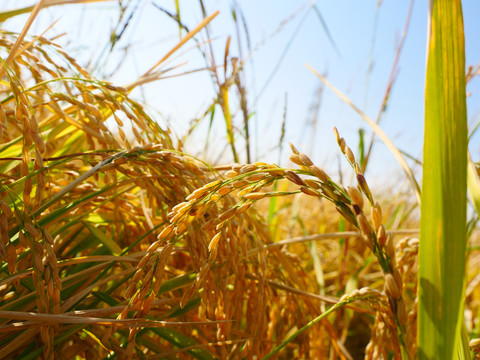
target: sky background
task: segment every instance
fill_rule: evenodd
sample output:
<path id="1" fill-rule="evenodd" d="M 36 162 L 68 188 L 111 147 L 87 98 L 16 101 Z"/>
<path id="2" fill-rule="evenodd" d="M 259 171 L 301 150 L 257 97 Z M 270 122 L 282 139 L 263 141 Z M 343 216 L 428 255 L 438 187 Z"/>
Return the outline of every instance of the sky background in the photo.
<path id="1" fill-rule="evenodd" d="M 301 150 L 309 154 L 315 162 L 331 171 L 337 171 L 339 154 L 331 128 L 335 126 L 357 154 L 358 130 L 363 128 L 369 141 L 371 132 L 363 120 L 326 87 L 318 96 L 320 82 L 304 64 L 308 64 L 327 77 L 332 84 L 344 93 L 371 118 L 376 119 L 386 88 L 399 42 L 403 31 L 410 1 L 386 0 L 315 1 L 257 0 L 204 0 L 207 15 L 219 10 L 221 14 L 208 25 L 216 63 L 222 65 L 226 39 L 231 35 L 230 55 L 246 59 L 243 73 L 251 116 L 250 125 L 254 160 L 277 162 L 288 165 L 288 146 L 279 155 L 278 146 L 284 114 L 286 122 L 285 141 L 294 143 Z M 125 15 L 133 14 L 128 26 L 113 51 L 109 52 L 111 32 L 119 23 L 119 4 L 115 2 L 51 7 L 42 11 L 30 30 L 31 35 L 41 33 L 55 21 L 59 20 L 46 37 L 66 33 L 56 41 L 62 45 L 97 77 L 110 79 L 117 85 L 129 84 L 151 67 L 179 41 L 178 25 L 157 7 L 175 13 L 175 1 L 140 0 L 128 2 Z M 421 159 L 423 135 L 424 86 L 428 1 L 418 0 L 414 4 L 409 27 L 392 92 L 380 125 L 398 147 L 417 159 Z M 170 126 L 180 138 L 186 133 L 192 121 L 204 113 L 215 97 L 215 84 L 208 70 L 161 80 L 136 89 L 132 95 L 146 104 L 152 116 L 161 123 Z M 225 140 L 225 125 L 218 107 L 207 151 L 203 152 L 208 130 L 208 119 L 201 122 L 187 142 L 187 149 L 211 161 L 231 162 L 232 158 Z M 478 20 L 480 2 L 476 0 L 463 1 L 466 42 L 467 65 L 480 65 L 480 24 Z M 372 155 L 369 181 L 376 182 L 400 175 L 399 167 L 387 149 L 380 141 L 376 141 Z M 190 41 L 162 69 L 180 65 L 167 74 L 177 74 L 206 67 L 206 63 L 194 41 Z M 191 30 L 203 19 L 198 1 L 180 1 L 180 15 L 184 24 Z M 480 120 L 479 80 L 475 79 L 467 86 L 470 93 L 468 101 L 469 124 L 471 128 Z M 20 31 L 27 17 L 19 16 L 2 24 L 7 30 Z M 470 146 L 474 160 L 480 160 L 480 135 L 473 135 Z M 32 1 L 2 1 L 1 11 L 32 4 Z M 242 128 L 242 117 L 233 96 L 232 109 L 235 127 Z M 318 116 L 312 117 L 311 105 L 316 102 L 320 103 Z M 243 18 L 238 33 L 231 11 L 236 11 L 237 19 Z M 241 138 L 238 143 L 241 161 L 246 161 Z M 320 19 L 324 21 L 334 43 L 328 37 Z M 196 38 L 201 42 L 207 39 L 204 31 Z M 314 117 L 317 126 L 311 125 Z M 119 28 L 126 22 L 122 19 Z M 209 50 L 204 43 L 202 49 Z"/>

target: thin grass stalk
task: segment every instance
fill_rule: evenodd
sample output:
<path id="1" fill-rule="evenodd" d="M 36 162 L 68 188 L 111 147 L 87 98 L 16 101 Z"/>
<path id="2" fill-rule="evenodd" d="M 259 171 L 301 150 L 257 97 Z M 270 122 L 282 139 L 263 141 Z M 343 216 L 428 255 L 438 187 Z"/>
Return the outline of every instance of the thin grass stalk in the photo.
<path id="1" fill-rule="evenodd" d="M 368 288 L 361 288 L 363 289 L 355 290 L 349 294 L 342 296 L 338 302 L 327 310 L 309 322 L 304 326 L 294 332 L 279 344 L 275 347 L 266 355 L 261 360 L 266 360 L 271 358 L 301 334 L 313 326 L 318 323 L 332 313 L 345 306 L 355 301 L 359 300 L 363 300 L 368 302 L 375 303 L 381 298 L 382 294 L 378 292 Z"/>
<path id="2" fill-rule="evenodd" d="M 228 88 L 226 84 L 220 87 L 220 101 L 225 121 L 227 132 L 227 138 L 231 148 L 233 157 L 235 162 L 238 164 L 239 160 L 235 145 L 235 141 L 234 134 L 232 117 L 229 106 L 229 92 Z"/>
<path id="3" fill-rule="evenodd" d="M 465 57 L 462 9 L 460 0 L 430 0 L 430 16 L 425 95 L 425 115 L 424 158 L 421 213 L 421 238 L 419 260 L 418 359 L 452 359 L 458 357 L 463 319 L 465 283 L 466 217 L 467 152 L 467 128 L 465 82 Z"/>
<path id="4" fill-rule="evenodd" d="M 409 6 L 401 38 L 397 48 L 385 92 L 382 101 L 381 106 L 377 115 L 376 124 L 379 124 L 382 117 L 388 105 L 388 103 L 393 86 L 397 77 L 398 71 L 398 67 L 400 56 L 402 52 L 403 48 L 409 29 L 410 21 L 413 10 L 414 1 L 411 0 Z M 368 147 L 364 157 L 364 161 L 360 163 L 362 167 L 363 172 L 366 172 L 366 169 L 374 143 L 375 131 L 371 135 Z M 377 10 L 376 17 L 378 13 L 379 7 L 381 3 L 379 2 L 377 6 Z"/>

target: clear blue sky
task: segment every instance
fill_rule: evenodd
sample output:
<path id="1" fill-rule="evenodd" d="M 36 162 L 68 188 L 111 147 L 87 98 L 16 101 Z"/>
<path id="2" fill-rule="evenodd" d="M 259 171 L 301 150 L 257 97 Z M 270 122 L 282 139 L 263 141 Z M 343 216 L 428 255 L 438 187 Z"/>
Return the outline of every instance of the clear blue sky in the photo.
<path id="1" fill-rule="evenodd" d="M 286 139 L 311 155 L 319 165 L 336 170 L 338 152 L 331 129 L 335 125 L 356 151 L 359 127 L 371 132 L 360 118 L 328 89 L 323 89 L 315 133 L 309 121 L 309 110 L 320 82 L 305 66 L 306 62 L 322 73 L 371 117 L 376 118 L 388 79 L 409 6 L 409 1 L 384 0 L 378 8 L 377 0 L 323 1 L 311 2 L 278 0 L 206 1 L 207 13 L 220 10 L 220 15 L 209 25 L 216 61 L 221 65 L 227 36 L 232 35 L 231 56 L 239 56 L 235 27 L 231 14 L 231 8 L 240 9 L 246 22 L 250 44 L 255 49 L 244 69 L 250 109 L 255 114 L 251 121 L 256 159 L 278 161 L 278 152 L 272 150 L 278 143 L 283 115 L 285 95 L 287 96 Z M 56 7 L 44 10 L 30 32 L 41 33 L 49 24 L 58 19 L 58 24 L 47 34 L 67 33 L 59 41 L 86 66 L 92 66 L 97 76 L 103 76 L 122 64 L 113 77 L 114 83 L 123 84 L 133 81 L 166 53 L 178 40 L 178 26 L 152 4 L 156 4 L 174 12 L 174 1 L 156 1 L 142 0 L 132 2 L 138 9 L 118 46 L 108 62 L 98 60 L 109 39 L 110 33 L 118 18 L 118 5 L 114 2 Z M 421 157 L 423 133 L 423 104 L 427 16 L 427 0 L 416 0 L 414 5 L 409 31 L 400 60 L 397 78 L 381 126 L 399 148 L 417 158 Z M 145 100 L 159 121 L 168 123 L 182 136 L 192 120 L 204 112 L 213 99 L 213 83 L 207 71 L 151 83 L 133 94 L 139 99 Z M 480 65 L 480 21 L 480 3 L 476 0 L 463 1 L 466 38 L 467 65 Z M 225 143 L 225 127 L 219 115 L 215 120 L 210 150 L 205 156 L 213 160 L 223 154 L 222 162 L 231 161 Z M 191 41 L 167 66 L 173 66 L 186 62 L 176 73 L 204 67 L 205 63 Z M 372 160 L 372 175 L 389 173 L 398 168 L 382 143 L 376 142 Z M 190 29 L 202 20 L 199 3 L 194 1 L 180 1 L 182 20 Z M 468 101 L 470 124 L 480 120 L 479 80 L 475 79 L 468 87 L 472 93 Z M 197 152 L 204 143 L 207 132 L 207 121 L 196 130 L 187 147 Z M 474 159 L 480 159 L 480 136 L 474 136 L 470 148 Z M 326 24 L 338 50 L 330 42 L 311 3 L 315 4 Z M 27 18 L 19 17 L 3 25 L 10 30 L 19 30 Z M 245 30 L 241 28 L 242 54 L 247 55 Z M 278 70 L 263 92 L 260 92 L 276 65 Z M 5 10 L 18 5 L 19 1 L 3 1 Z M 238 112 L 234 121 L 237 126 L 241 126 L 241 116 Z M 283 155 L 285 165 L 289 153 L 287 148 Z M 121 50 L 127 44 L 129 48 L 125 55 Z M 376 16 L 378 21 L 375 33 L 374 28 Z M 370 62 L 373 66 L 368 75 Z"/>

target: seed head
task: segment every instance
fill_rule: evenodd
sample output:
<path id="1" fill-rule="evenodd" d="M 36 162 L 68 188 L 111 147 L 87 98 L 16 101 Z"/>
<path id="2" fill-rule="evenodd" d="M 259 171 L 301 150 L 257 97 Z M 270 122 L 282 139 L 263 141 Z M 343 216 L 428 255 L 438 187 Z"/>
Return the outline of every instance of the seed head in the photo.
<path id="1" fill-rule="evenodd" d="M 395 300 L 399 299 L 401 295 L 400 291 L 397 285 L 394 276 L 389 273 L 385 275 L 385 286 L 388 294 Z"/>
<path id="2" fill-rule="evenodd" d="M 172 214 L 172 215 L 169 219 L 169 220 L 172 224 L 177 222 L 181 219 L 184 220 L 186 216 L 185 213 L 169 213 L 168 215 Z"/>
<path id="3" fill-rule="evenodd" d="M 354 204 L 356 204 L 361 210 L 363 207 L 363 197 L 361 193 L 357 188 L 348 186 L 347 189 L 347 191 Z"/>
<path id="4" fill-rule="evenodd" d="M 377 239 L 379 246 L 383 248 L 385 246 L 387 238 L 387 235 L 385 229 L 383 225 L 380 225 L 377 231 Z"/>
<path id="5" fill-rule="evenodd" d="M 144 271 L 142 270 L 144 269 L 141 268 L 137 269 L 133 277 L 132 278 L 132 283 L 138 283 L 140 280 L 141 276 L 142 276 Z"/>
<path id="6" fill-rule="evenodd" d="M 218 218 L 220 221 L 224 221 L 234 216 L 236 211 L 236 208 L 234 207 L 222 213 Z"/>
<path id="7" fill-rule="evenodd" d="M 338 143 L 340 139 L 340 136 L 338 131 L 336 127 L 333 127 L 333 131 L 337 142 Z"/>
<path id="8" fill-rule="evenodd" d="M 347 146 L 345 146 L 345 154 L 347 158 L 350 162 L 351 164 L 355 164 L 355 157 L 352 150 Z"/>
<path id="9" fill-rule="evenodd" d="M 271 176 L 275 177 L 279 176 L 283 176 L 285 175 L 285 171 L 283 170 L 272 168 L 267 171 Z"/>
<path id="10" fill-rule="evenodd" d="M 150 245 L 148 249 L 147 248 L 147 253 L 150 253 L 156 251 L 160 245 L 162 241 L 158 240 L 156 241 Z"/>
<path id="11" fill-rule="evenodd" d="M 318 192 L 317 191 L 310 188 L 306 186 L 301 186 L 299 189 L 304 193 L 311 196 L 320 196 Z"/>
<path id="12" fill-rule="evenodd" d="M 400 297 L 401 298 L 397 299 L 397 318 L 401 326 L 406 326 L 408 319 L 406 308 L 404 300 Z"/>
<path id="13" fill-rule="evenodd" d="M 395 251 L 392 237 L 388 235 L 388 232 L 387 234 L 386 245 L 385 245 L 387 253 L 387 254 L 391 260 L 394 260 L 395 258 Z"/>
<path id="14" fill-rule="evenodd" d="M 232 166 L 232 170 L 238 174 L 239 174 L 240 170 L 243 166 L 244 165 L 239 164 L 235 164 L 233 165 Z"/>
<path id="15" fill-rule="evenodd" d="M 309 167 L 310 171 L 321 181 L 324 183 L 328 182 L 329 178 L 329 176 L 320 168 L 314 165 L 313 165 Z"/>
<path id="16" fill-rule="evenodd" d="M 242 197 L 248 193 L 252 192 L 252 187 L 247 187 L 243 188 L 243 189 L 239 191 L 237 195 L 240 197 Z"/>
<path id="17" fill-rule="evenodd" d="M 220 180 L 216 180 L 216 181 L 211 182 L 203 186 L 205 188 L 211 188 L 215 187 L 221 183 L 221 181 Z"/>
<path id="18" fill-rule="evenodd" d="M 480 347 L 480 338 L 478 338 L 470 340 L 469 345 L 470 348 L 473 348 Z"/>
<path id="19" fill-rule="evenodd" d="M 363 287 L 360 289 L 359 290 L 358 294 L 361 296 L 365 296 L 372 293 L 372 289 L 367 287 Z"/>
<path id="20" fill-rule="evenodd" d="M 172 212 L 176 213 L 183 212 L 185 211 L 181 211 L 185 208 L 186 208 L 189 203 L 185 202 L 182 202 L 178 204 L 172 208 Z"/>
<path id="21" fill-rule="evenodd" d="M 401 294 L 403 289 L 403 284 L 402 277 L 398 268 L 396 268 L 393 273 L 394 277 L 395 280 L 398 288 L 400 292 Z"/>
<path id="22" fill-rule="evenodd" d="M 356 177 L 357 177 L 357 181 L 360 187 L 360 188 L 367 198 L 368 199 L 370 203 L 373 203 L 373 198 L 367 183 L 363 175 L 361 174 L 357 174 Z"/>
<path id="23" fill-rule="evenodd" d="M 224 177 L 231 178 L 235 177 L 239 175 L 238 173 L 232 170 L 227 171 L 224 175 L 226 176 Z"/>
<path id="24" fill-rule="evenodd" d="M 219 223 L 218 223 L 215 228 L 216 231 L 218 232 L 223 229 L 223 228 L 227 222 L 228 221 L 223 221 Z"/>
<path id="25" fill-rule="evenodd" d="M 130 283 L 126 290 L 124 294 L 124 298 L 127 300 L 128 300 L 133 296 L 137 289 L 137 283 L 131 282 L 133 283 Z"/>
<path id="26" fill-rule="evenodd" d="M 362 174 L 362 172 L 359 164 L 357 163 L 354 164 L 354 169 L 356 174 Z"/>
<path id="27" fill-rule="evenodd" d="M 263 173 L 259 173 L 255 174 L 248 176 L 246 180 L 251 182 L 255 182 L 260 180 L 264 180 L 263 179 L 268 176 L 267 175 Z"/>
<path id="28" fill-rule="evenodd" d="M 337 211 L 348 221 L 354 225 L 356 225 L 356 220 L 353 214 L 350 209 L 342 207 L 337 205 L 336 208 Z"/>
<path id="29" fill-rule="evenodd" d="M 3 212 L 6 215 L 7 219 L 11 217 L 12 216 L 12 212 L 10 208 L 6 203 L 1 200 L 0 201 L 0 208 Z M 1 128 L 1 124 L 0 126 Z"/>
<path id="30" fill-rule="evenodd" d="M 368 236 L 370 236 L 372 233 L 372 229 L 370 224 L 364 214 L 361 211 L 356 217 L 359 227 L 362 233 Z"/>
<path id="31" fill-rule="evenodd" d="M 304 183 L 309 187 L 318 190 L 316 189 L 320 189 L 320 185 L 317 181 L 310 179 L 303 179 Z"/>
<path id="32" fill-rule="evenodd" d="M 205 223 L 201 228 L 204 231 L 206 231 L 216 226 L 217 220 L 218 219 L 214 218 Z"/>
<path id="33" fill-rule="evenodd" d="M 251 202 L 248 202 L 244 203 L 238 207 L 236 213 L 237 215 L 247 210 L 253 203 Z"/>
<path id="34" fill-rule="evenodd" d="M 35 228 L 31 222 L 27 221 L 24 224 L 25 228 L 32 237 L 37 238 L 40 236 L 40 232 Z"/>
<path id="35" fill-rule="evenodd" d="M 150 254 L 148 252 L 140 261 L 137 266 L 138 269 L 143 269 L 147 264 L 151 258 Z"/>
<path id="36" fill-rule="evenodd" d="M 249 200 L 258 200 L 263 198 L 268 194 L 261 192 L 252 192 L 247 194 L 246 194 L 242 197 Z"/>
<path id="37" fill-rule="evenodd" d="M 301 186 L 305 186 L 305 184 L 301 178 L 295 173 L 291 171 L 286 171 L 286 173 L 285 177 L 289 180 L 297 185 Z"/>
<path id="38" fill-rule="evenodd" d="M 289 157 L 290 161 L 296 164 L 297 165 L 302 166 L 304 165 L 299 155 L 295 154 L 291 154 Z"/>
<path id="39" fill-rule="evenodd" d="M 418 247 L 419 243 L 419 239 L 417 238 L 413 238 L 409 240 L 408 241 L 408 245 L 411 247 Z"/>
<path id="40" fill-rule="evenodd" d="M 203 187 L 196 190 L 188 196 L 187 195 L 186 200 L 190 201 L 191 200 L 196 200 L 202 197 L 207 194 L 210 190 L 207 188 Z"/>
<path id="41" fill-rule="evenodd" d="M 219 232 L 212 238 L 208 246 L 209 253 L 210 252 L 217 246 L 217 245 L 220 239 L 221 235 L 221 233 Z"/>
<path id="42" fill-rule="evenodd" d="M 235 188 L 240 188 L 250 183 L 247 182 L 249 181 L 243 180 L 238 180 L 240 181 L 236 181 L 231 184 L 232 187 Z"/>
<path id="43" fill-rule="evenodd" d="M 290 142 L 289 144 L 292 152 L 297 155 L 299 155 L 299 152 L 294 145 Z"/>
<path id="44" fill-rule="evenodd" d="M 377 201 L 377 203 L 371 208 L 371 215 L 374 228 L 378 230 L 382 223 L 382 212 L 380 206 Z"/>
<path id="45" fill-rule="evenodd" d="M 228 186 L 225 186 L 221 188 L 216 192 L 220 195 L 225 195 L 234 190 L 233 188 Z M 213 202 L 214 200 L 213 195 L 211 199 Z"/>
<path id="46" fill-rule="evenodd" d="M 242 174 L 257 170 L 257 166 L 253 164 L 249 164 L 244 166 L 240 169 L 239 173 Z"/>
<path id="47" fill-rule="evenodd" d="M 314 165 L 312 161 L 306 154 L 302 153 L 300 153 L 299 156 L 304 166 L 310 166 Z"/>
<path id="48" fill-rule="evenodd" d="M 176 226 L 174 231 L 175 235 L 179 235 L 185 232 L 187 228 L 188 222 L 187 223 L 188 219 L 187 217 L 184 221 L 180 223 Z"/>

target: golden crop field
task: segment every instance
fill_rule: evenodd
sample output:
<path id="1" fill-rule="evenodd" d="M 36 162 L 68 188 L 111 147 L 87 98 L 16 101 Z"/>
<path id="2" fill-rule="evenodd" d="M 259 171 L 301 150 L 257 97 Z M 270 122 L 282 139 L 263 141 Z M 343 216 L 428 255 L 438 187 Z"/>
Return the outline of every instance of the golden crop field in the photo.
<path id="1" fill-rule="evenodd" d="M 476 77 L 479 69 L 466 70 L 461 0 L 432 0 L 426 65 L 425 104 L 422 174 L 415 173 L 405 156 L 383 130 L 327 78 L 310 65 L 311 75 L 363 119 L 376 138 L 393 154 L 410 190 L 396 193 L 397 178 L 387 179 L 388 187 L 377 188 L 365 169 L 376 152 L 365 137 L 365 146 L 360 152 L 336 126 L 330 134 L 337 144 L 330 153 L 341 157 L 342 169 L 336 173 L 317 164 L 300 145 L 289 143 L 279 118 L 281 162 L 255 160 L 250 151 L 255 128 L 248 125 L 252 114 L 247 98 L 250 91 L 241 80 L 247 59 L 230 56 L 230 36 L 225 46 L 224 59 L 206 68 L 218 82 L 214 102 L 199 110 L 202 115 L 184 135 L 157 121 L 151 109 L 131 94 L 145 84 L 162 80 L 168 62 L 188 46 L 207 47 L 218 12 L 207 13 L 194 27 L 183 26 L 179 4 L 171 18 L 178 23 L 180 40 L 142 77 L 125 87 L 97 77 L 46 34 L 34 34 L 30 27 L 43 8 L 90 2 L 43 0 L 32 7 L 0 12 L 2 22 L 28 13 L 20 34 L 0 29 L 0 359 L 469 359 L 480 358 L 480 245 L 476 231 L 480 206 L 480 184 L 477 167 L 468 154 L 466 83 Z M 223 119 L 223 139 L 228 147 L 215 150 L 231 154 L 233 162 L 203 158 L 183 144 L 200 122 L 207 123 L 215 114 Z M 195 133 L 196 140 L 212 146 L 208 137 Z M 386 93 L 381 95 L 383 112 L 394 77 Z M 124 10 L 135 3 L 120 0 Z M 241 119 L 245 127 L 235 125 Z"/>

